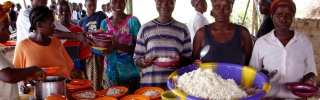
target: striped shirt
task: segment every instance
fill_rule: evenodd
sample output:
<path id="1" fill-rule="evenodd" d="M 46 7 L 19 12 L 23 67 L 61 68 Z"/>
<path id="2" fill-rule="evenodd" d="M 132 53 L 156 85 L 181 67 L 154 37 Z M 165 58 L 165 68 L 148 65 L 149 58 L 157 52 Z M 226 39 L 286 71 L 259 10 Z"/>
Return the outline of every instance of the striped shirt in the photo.
<path id="1" fill-rule="evenodd" d="M 151 59 L 155 57 L 174 57 L 178 55 L 187 57 L 191 58 L 191 54 L 192 50 L 191 45 L 191 40 L 190 38 L 188 29 L 186 25 L 174 20 L 168 23 L 164 24 L 159 23 L 153 20 L 152 20 L 142 26 L 138 33 L 136 45 L 134 55 L 134 59 L 141 57 L 145 57 Z M 176 70 L 155 66 L 157 65 L 152 65 L 148 67 L 141 70 L 142 72 L 140 83 L 142 87 L 149 86 L 154 86 L 161 87 L 167 90 L 167 86 L 166 82 L 169 75 Z"/>

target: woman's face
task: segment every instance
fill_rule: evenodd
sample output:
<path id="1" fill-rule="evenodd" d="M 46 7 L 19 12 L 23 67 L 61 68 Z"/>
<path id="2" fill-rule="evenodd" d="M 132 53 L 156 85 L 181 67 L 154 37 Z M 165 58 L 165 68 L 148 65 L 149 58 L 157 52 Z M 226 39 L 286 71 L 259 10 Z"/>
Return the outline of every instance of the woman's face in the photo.
<path id="1" fill-rule="evenodd" d="M 70 6 L 68 5 L 70 4 L 63 3 L 62 4 L 58 4 L 57 6 L 57 10 L 56 11 L 58 15 L 59 21 L 62 22 L 66 23 L 70 23 L 71 17 L 71 11 L 72 11 Z"/>
<path id="2" fill-rule="evenodd" d="M 275 11 L 272 17 L 274 18 L 272 19 L 275 26 L 275 28 L 282 29 L 290 29 L 290 27 L 292 23 L 294 17 L 294 13 L 293 12 L 290 8 L 291 7 L 285 6 L 279 6 Z"/>
<path id="3" fill-rule="evenodd" d="M 203 13 L 207 11 L 207 4 L 206 0 L 201 0 L 196 7 L 196 8 L 199 12 Z"/>
<path id="4" fill-rule="evenodd" d="M 41 33 L 42 34 L 48 36 L 52 36 L 54 33 L 55 27 L 54 23 L 54 19 L 53 15 L 49 15 L 51 16 L 49 17 L 43 21 L 40 21 L 38 22 L 40 26 L 37 27 L 40 27 Z"/>
<path id="5" fill-rule="evenodd" d="M 9 18 L 4 19 L 1 23 L 0 21 L 0 43 L 5 43 L 9 40 L 11 32 L 9 30 L 10 22 Z"/>
<path id="6" fill-rule="evenodd" d="M 117 15 L 118 14 L 124 13 L 124 10 L 126 5 L 126 1 L 124 0 L 111 0 L 110 7 L 111 5 L 111 10 L 115 12 L 114 13 Z"/>
<path id="7" fill-rule="evenodd" d="M 229 21 L 230 16 L 232 11 L 232 2 L 231 2 L 227 0 L 218 0 L 213 3 L 212 4 L 213 8 L 212 10 L 213 18 L 214 16 L 216 22 L 224 22 Z"/>
<path id="8" fill-rule="evenodd" d="M 159 14 L 159 16 L 168 17 L 172 17 L 172 13 L 174 10 L 175 4 L 174 0 L 156 0 L 156 8 Z"/>
<path id="9" fill-rule="evenodd" d="M 260 0 L 259 3 L 259 9 L 261 14 L 268 14 L 269 11 L 270 13 L 270 4 L 265 0 Z"/>
<path id="10" fill-rule="evenodd" d="M 88 0 L 90 1 L 86 0 L 85 5 L 85 6 L 87 10 L 87 15 L 90 16 L 91 16 L 95 13 L 96 9 L 96 2 L 93 0 Z"/>

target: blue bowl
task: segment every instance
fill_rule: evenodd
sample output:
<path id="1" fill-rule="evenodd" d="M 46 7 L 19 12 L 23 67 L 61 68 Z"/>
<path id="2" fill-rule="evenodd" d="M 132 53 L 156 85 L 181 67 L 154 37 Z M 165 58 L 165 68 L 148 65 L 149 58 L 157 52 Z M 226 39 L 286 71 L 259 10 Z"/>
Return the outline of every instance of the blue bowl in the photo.
<path id="1" fill-rule="evenodd" d="M 167 84 L 168 88 L 174 93 L 176 94 L 178 99 L 183 100 L 205 100 L 207 99 L 195 97 L 182 92 L 177 88 L 175 86 L 173 82 L 177 81 L 172 78 L 177 75 L 181 75 L 187 72 L 190 72 L 199 68 L 206 68 L 204 69 L 210 68 L 224 79 L 233 79 L 238 85 L 250 87 L 263 90 L 258 93 L 249 97 L 244 98 L 240 98 L 240 100 L 257 100 L 264 97 L 269 91 L 271 87 L 268 79 L 263 73 L 256 70 L 250 67 L 236 64 L 226 63 L 219 63 L 221 62 L 216 63 L 212 62 L 213 63 L 203 63 L 199 65 L 195 65 L 195 64 L 184 67 L 179 69 L 174 72 L 168 77 Z"/>

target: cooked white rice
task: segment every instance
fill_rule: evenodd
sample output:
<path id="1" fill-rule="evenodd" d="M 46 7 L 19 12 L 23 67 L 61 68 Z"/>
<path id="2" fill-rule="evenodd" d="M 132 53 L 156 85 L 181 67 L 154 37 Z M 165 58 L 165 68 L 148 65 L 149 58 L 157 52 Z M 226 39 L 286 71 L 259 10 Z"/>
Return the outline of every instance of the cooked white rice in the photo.
<path id="1" fill-rule="evenodd" d="M 82 93 L 74 95 L 79 98 L 88 99 L 94 99 L 96 96 L 96 94 L 91 92 L 84 92 Z"/>
<path id="2" fill-rule="evenodd" d="M 174 59 L 172 59 L 168 57 L 160 57 L 156 60 L 159 62 L 170 62 Z"/>
<path id="3" fill-rule="evenodd" d="M 124 92 L 123 91 L 123 90 L 115 88 L 110 88 L 106 94 L 104 95 L 109 96 L 113 96 L 118 95 Z"/>
<path id="4" fill-rule="evenodd" d="M 247 95 L 245 91 L 238 87 L 234 80 L 232 79 L 228 79 L 226 80 L 212 71 L 212 69 L 204 69 L 198 68 L 198 69 L 191 72 L 186 73 L 180 76 L 174 76 L 174 79 L 177 80 L 176 87 L 183 92 L 189 95 L 190 95 L 201 98 L 213 100 L 232 99 L 237 99 L 247 97 Z"/>
<path id="5" fill-rule="evenodd" d="M 157 91 L 151 90 L 144 92 L 142 95 L 146 96 L 150 98 L 160 95 L 161 94 Z"/>

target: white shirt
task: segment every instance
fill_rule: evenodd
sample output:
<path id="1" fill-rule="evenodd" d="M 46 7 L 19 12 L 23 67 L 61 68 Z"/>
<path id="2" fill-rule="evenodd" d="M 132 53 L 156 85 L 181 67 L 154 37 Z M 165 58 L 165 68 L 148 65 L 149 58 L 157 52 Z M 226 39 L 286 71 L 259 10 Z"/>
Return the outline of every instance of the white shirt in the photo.
<path id="1" fill-rule="evenodd" d="M 17 30 L 17 42 L 15 43 L 20 43 L 18 42 L 24 39 L 30 37 L 28 36 L 34 32 L 29 32 L 29 29 L 31 25 L 29 18 L 29 15 L 32 9 L 27 9 L 23 11 L 22 11 L 18 16 L 16 24 Z M 65 27 L 64 26 L 60 24 L 57 20 L 54 21 L 55 29 L 63 31 L 65 29 L 61 29 L 61 27 Z"/>
<path id="2" fill-rule="evenodd" d="M 0 81 L 0 89 L 2 92 L 0 94 L 0 100 L 14 100 L 18 98 L 19 97 L 18 92 L 19 94 L 18 89 L 18 85 L 16 84 L 7 83 Z M 6 58 L 2 52 L 0 52 L 0 71 L 5 68 L 9 67 L 14 68 L 14 65 Z"/>
<path id="3" fill-rule="evenodd" d="M 276 36 L 275 38 L 274 29 L 272 31 L 258 39 L 255 44 L 250 62 L 250 66 L 258 70 L 265 69 L 270 72 L 274 70 L 278 70 L 278 73 L 274 77 L 270 79 L 271 89 L 265 97 L 286 98 L 298 98 L 297 96 L 293 95 L 291 91 L 284 85 L 285 83 L 302 82 L 303 76 L 312 71 L 316 76 L 317 73 L 312 45 L 310 41 L 307 36 L 294 30 L 294 36 L 285 47 L 282 44 Z"/>
<path id="4" fill-rule="evenodd" d="M 189 20 L 187 24 L 187 26 L 189 30 L 191 39 L 191 43 L 193 44 L 193 40 L 196 33 L 198 29 L 202 28 L 205 25 L 209 24 L 208 20 L 204 17 L 206 16 L 203 16 L 203 14 L 197 11 L 196 10 Z"/>

